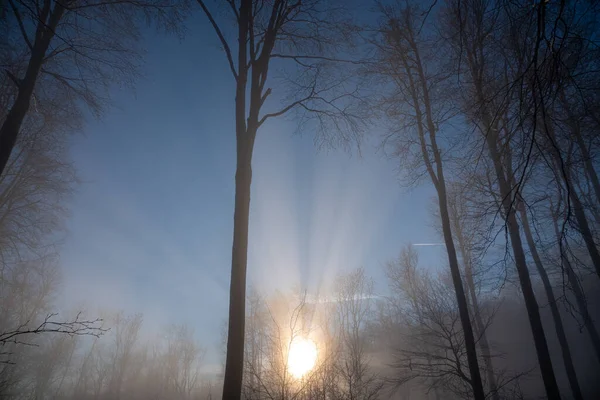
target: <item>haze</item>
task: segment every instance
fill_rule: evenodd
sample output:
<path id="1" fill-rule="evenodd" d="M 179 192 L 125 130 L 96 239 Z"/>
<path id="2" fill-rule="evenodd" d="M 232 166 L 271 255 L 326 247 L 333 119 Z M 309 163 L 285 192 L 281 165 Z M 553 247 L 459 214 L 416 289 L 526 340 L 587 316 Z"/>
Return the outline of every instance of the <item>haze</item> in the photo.
<path id="1" fill-rule="evenodd" d="M 157 399 L 326 399 L 330 400 L 421 399 L 595 399 L 600 393 L 598 374 L 600 367 L 600 235 L 598 14 L 597 2 L 466 1 L 194 0 L 87 1 L 1 0 L 0 13 L 0 399 Z"/>

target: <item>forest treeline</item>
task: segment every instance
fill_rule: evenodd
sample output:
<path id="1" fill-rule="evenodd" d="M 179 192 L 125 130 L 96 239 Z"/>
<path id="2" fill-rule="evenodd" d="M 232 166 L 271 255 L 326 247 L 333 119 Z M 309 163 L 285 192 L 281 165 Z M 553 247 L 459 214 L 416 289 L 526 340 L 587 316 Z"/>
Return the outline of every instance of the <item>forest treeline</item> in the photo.
<path id="1" fill-rule="evenodd" d="M 433 398 L 438 399 L 596 398 L 599 394 L 600 338 L 597 327 L 600 310 L 600 181 L 597 174 L 600 130 L 598 2 L 590 0 L 521 1 L 495 0 L 371 1 L 368 6 L 333 0 L 235 0 L 219 1 L 135 0 L 0 0 L 0 398 L 13 399 L 323 399 Z M 59 254 L 70 198 L 79 181 L 68 150 L 72 135 L 82 132 L 88 118 L 100 118 L 111 107 L 111 89 L 136 84 L 148 32 L 152 29 L 184 39 L 186 30 L 201 22 L 215 31 L 206 44 L 219 44 L 234 87 L 231 114 L 235 119 L 236 163 L 230 298 L 222 368 L 207 372 L 203 357 L 208 343 L 199 343 L 190 326 L 169 326 L 162 332 L 143 333 L 143 317 L 117 311 L 95 315 L 96 310 L 57 310 L 61 273 Z M 322 299 L 301 290 L 277 293 L 246 291 L 253 147 L 263 125 L 282 116 L 292 116 L 302 132 L 314 134 L 317 145 L 353 150 L 374 142 L 397 168 L 404 186 L 428 185 L 435 189 L 431 217 L 448 257 L 437 265 L 420 265 L 416 248 L 406 244 L 398 249 L 398 257 L 385 264 L 385 292 L 377 293 L 365 269 L 349 265 Z M 291 341 L 298 336 L 312 337 L 319 350 L 315 367 L 300 379 L 289 373 L 287 357 Z"/>

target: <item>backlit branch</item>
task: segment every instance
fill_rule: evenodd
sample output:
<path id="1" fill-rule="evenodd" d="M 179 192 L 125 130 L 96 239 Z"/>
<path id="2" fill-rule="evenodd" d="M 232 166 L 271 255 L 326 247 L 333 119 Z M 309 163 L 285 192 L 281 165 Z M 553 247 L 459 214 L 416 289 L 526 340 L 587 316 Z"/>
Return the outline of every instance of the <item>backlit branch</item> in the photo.
<path id="1" fill-rule="evenodd" d="M 223 46 L 229 65 L 231 71 L 237 81 L 238 77 L 233 60 L 230 48 L 219 26 L 206 6 L 203 0 L 197 0 L 203 11 L 209 20 L 211 24 Z M 239 19 L 239 15 L 235 15 Z"/>

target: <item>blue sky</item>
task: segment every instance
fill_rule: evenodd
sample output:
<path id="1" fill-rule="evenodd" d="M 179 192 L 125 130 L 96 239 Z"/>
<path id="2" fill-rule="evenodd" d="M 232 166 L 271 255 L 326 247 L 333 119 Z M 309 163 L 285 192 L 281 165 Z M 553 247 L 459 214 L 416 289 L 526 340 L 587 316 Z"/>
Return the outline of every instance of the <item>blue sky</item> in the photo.
<path id="1" fill-rule="evenodd" d="M 227 311 L 233 212 L 235 155 L 233 115 L 233 82 L 214 35 L 207 26 L 193 26 L 183 42 L 171 37 L 149 35 L 143 77 L 134 90 L 113 88 L 114 107 L 100 121 L 90 120 L 84 132 L 73 139 L 73 158 L 83 181 L 72 201 L 66 241 L 61 258 L 65 278 L 63 300 L 73 307 L 144 312 L 146 329 L 152 330 L 169 323 L 187 323 L 195 328 L 200 341 L 209 349 L 209 362 L 218 363 L 220 335 Z M 295 135 L 294 120 L 284 118 L 268 122 L 258 134 L 254 157 L 250 231 L 249 282 L 266 290 L 326 286 L 338 271 L 364 266 L 376 280 L 378 290 L 383 290 L 382 265 L 408 243 L 439 242 L 428 215 L 433 191 L 428 184 L 410 191 L 399 187 L 394 161 L 385 160 L 372 146 L 364 145 L 362 157 L 339 150 L 315 150 L 312 131 Z M 433 263 L 442 259 L 439 247 L 420 247 L 423 261 Z"/>

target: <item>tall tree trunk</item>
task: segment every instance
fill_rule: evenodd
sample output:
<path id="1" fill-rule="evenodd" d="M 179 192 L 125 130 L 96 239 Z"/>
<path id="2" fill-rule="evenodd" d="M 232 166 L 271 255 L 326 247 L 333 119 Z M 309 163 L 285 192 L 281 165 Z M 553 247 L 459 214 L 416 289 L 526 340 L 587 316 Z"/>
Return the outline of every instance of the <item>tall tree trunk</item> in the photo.
<path id="1" fill-rule="evenodd" d="M 475 283 L 474 283 L 470 252 L 466 251 L 466 245 L 460 224 L 457 220 L 454 229 L 459 245 L 459 250 L 462 256 L 464 267 L 464 273 L 467 284 L 466 289 L 471 301 L 472 310 L 476 328 L 475 333 L 480 339 L 480 345 L 483 359 L 486 366 L 486 374 L 491 395 L 492 400 L 499 400 L 499 396 L 498 391 L 493 364 L 490 352 L 490 347 L 487 338 L 486 328 L 482 318 L 476 293 Z"/>
<path id="2" fill-rule="evenodd" d="M 54 2 L 54 9 L 50 10 L 51 1 L 47 1 L 40 13 L 41 20 L 38 24 L 33 45 L 32 44 L 31 53 L 24 78 L 15 83 L 18 87 L 18 91 L 17 96 L 0 129 L 0 175 L 2 175 L 15 145 L 23 122 L 29 109 L 32 95 L 48 48 L 53 37 L 57 26 L 64 13 L 65 9 L 60 2 Z"/>
<path id="3" fill-rule="evenodd" d="M 542 281 L 551 312 L 556 333 L 561 350 L 563 361 L 571 389 L 575 400 L 583 400 L 582 393 L 577 378 L 568 342 L 556 300 L 550 280 L 545 270 L 538 252 L 531 230 L 527 214 L 524 204 L 521 201 L 518 206 L 527 243 L 538 272 Z"/>
<path id="4" fill-rule="evenodd" d="M 238 36 L 238 73 L 236 79 L 235 112 L 236 136 L 236 152 L 237 158 L 236 165 L 234 219 L 231 272 L 227 348 L 222 400 L 240 400 L 242 392 L 244 358 L 246 281 L 249 219 L 252 172 L 251 165 L 255 138 L 258 127 L 255 123 L 251 124 L 246 114 L 247 108 L 246 96 L 249 68 L 247 60 L 248 55 L 246 44 L 248 39 L 252 6 L 252 0 L 242 0 L 239 9 Z M 250 115 L 257 115 L 258 110 L 250 110 Z M 251 99 L 256 95 L 252 92 Z"/>
<path id="5" fill-rule="evenodd" d="M 447 200 L 444 179 L 438 175 L 439 182 L 438 189 L 438 196 L 442 228 L 455 292 L 464 336 L 471 382 L 475 400 L 482 400 L 486 397 L 484 391 L 477 359 L 476 346 L 473 330 L 469 315 L 467 301 L 464 290 L 460 273 L 456 251 L 452 235 L 449 215 L 447 207 Z"/>
<path id="6" fill-rule="evenodd" d="M 527 264 L 526 258 L 521 239 L 519 226 L 512 203 L 513 196 L 512 189 L 508 183 L 497 146 L 497 132 L 495 132 L 495 126 L 491 123 L 492 119 L 487 117 L 488 112 L 484 111 L 484 126 L 491 131 L 486 133 L 486 140 L 491 159 L 493 163 L 500 191 L 505 217 L 505 223 L 508 229 L 509 236 L 519 280 L 524 298 L 537 355 L 539 365 L 548 399 L 557 400 L 561 399 L 553 368 L 549 350 L 542 323 L 538 304 L 532 286 Z M 478 85 L 478 96 L 484 105 L 482 87 Z"/>
<path id="7" fill-rule="evenodd" d="M 460 51 L 464 51 L 470 77 L 472 81 L 473 95 L 473 100 L 476 105 L 474 115 L 475 122 L 482 125 L 482 132 L 495 173 L 498 184 L 505 217 L 505 225 L 507 229 L 522 292 L 534 341 L 538 361 L 546 392 L 547 398 L 553 400 L 560 400 L 560 395 L 540 314 L 539 307 L 532 286 L 522 242 L 520 235 L 520 230 L 513 206 L 513 197 L 519 193 L 514 193 L 509 183 L 512 179 L 508 180 L 501 155 L 498 148 L 498 119 L 494 116 L 502 114 L 502 110 L 491 110 L 490 106 L 496 108 L 490 101 L 489 93 L 485 88 L 486 79 L 493 75 L 488 76 L 487 72 L 491 70 L 487 63 L 486 57 L 491 56 L 483 52 L 490 37 L 485 32 L 489 32 L 490 26 L 484 26 L 486 7 L 483 3 L 459 2 L 457 6 L 457 15 L 460 16 L 465 10 L 473 24 L 471 33 L 460 28 L 459 33 L 473 36 L 464 42 L 469 45 L 461 46 L 465 37 L 461 37 Z M 509 98 L 508 94 L 502 102 Z"/>
<path id="8" fill-rule="evenodd" d="M 593 321 L 589 313 L 585 298 L 585 294 L 579 282 L 577 275 L 568 258 L 567 254 L 561 249 L 561 258 L 563 267 L 566 271 L 568 280 L 572 288 L 579 311 L 583 319 L 585 328 L 589 334 L 598 361 L 600 362 L 600 337 Z M 552 215 L 554 230 L 557 241 L 561 242 L 561 235 L 559 230 L 557 216 L 555 212 L 552 212 Z"/>
<path id="9" fill-rule="evenodd" d="M 476 344 L 469 314 L 467 298 L 465 294 L 453 238 L 448 208 L 447 192 L 441 153 L 436 140 L 437 128 L 433 120 L 432 104 L 429 89 L 429 85 L 421 59 L 419 49 L 411 33 L 408 37 L 408 41 L 414 53 L 414 66 L 416 70 L 416 75 L 406 59 L 402 60 L 408 77 L 411 95 L 413 99 L 422 156 L 432 181 L 437 191 L 442 229 L 455 293 L 458 307 L 461 324 L 463 331 L 471 384 L 475 400 L 485 400 L 485 394 L 478 362 Z M 432 163 L 427 147 L 425 130 L 426 131 L 434 158 Z M 422 91 L 422 101 L 418 93 Z M 420 106 L 421 101 L 424 109 L 423 111 Z"/>
<path id="10" fill-rule="evenodd" d="M 229 318 L 226 362 L 224 379 L 223 400 L 237 400 L 241 399 L 244 358 L 246 280 L 248 240 L 250 195 L 252 174 L 251 165 L 254 137 L 238 137 L 237 152 L 237 164 L 235 182 L 235 202 L 231 274 L 229 308 Z"/>

